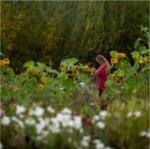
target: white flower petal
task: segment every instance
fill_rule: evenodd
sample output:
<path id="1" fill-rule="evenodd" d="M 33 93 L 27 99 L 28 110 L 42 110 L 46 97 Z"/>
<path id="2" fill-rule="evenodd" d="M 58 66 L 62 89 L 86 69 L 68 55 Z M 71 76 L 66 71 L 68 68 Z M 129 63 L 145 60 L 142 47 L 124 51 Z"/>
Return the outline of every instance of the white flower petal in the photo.
<path id="1" fill-rule="evenodd" d="M 6 116 L 3 116 L 1 120 L 2 124 L 5 125 L 9 125 L 10 123 L 10 118 Z"/>

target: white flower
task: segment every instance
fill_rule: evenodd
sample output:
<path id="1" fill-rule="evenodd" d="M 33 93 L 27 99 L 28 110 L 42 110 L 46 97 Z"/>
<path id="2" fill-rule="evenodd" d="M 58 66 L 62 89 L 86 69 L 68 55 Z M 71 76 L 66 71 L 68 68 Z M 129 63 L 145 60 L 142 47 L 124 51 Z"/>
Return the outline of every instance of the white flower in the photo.
<path id="1" fill-rule="evenodd" d="M 39 122 L 41 123 L 38 123 L 35 125 L 37 134 L 43 133 L 42 132 L 46 125 L 44 122 Z"/>
<path id="2" fill-rule="evenodd" d="M 3 145 L 0 141 L 0 149 L 3 149 Z"/>
<path id="3" fill-rule="evenodd" d="M 19 114 L 19 118 L 23 119 L 24 117 L 24 115 L 23 114 Z"/>
<path id="4" fill-rule="evenodd" d="M 92 119 L 92 123 L 94 123 L 98 121 L 100 119 L 98 115 L 94 115 Z"/>
<path id="5" fill-rule="evenodd" d="M 56 117 L 56 118 L 58 122 L 62 122 L 63 120 L 63 114 L 59 113 L 58 113 Z"/>
<path id="6" fill-rule="evenodd" d="M 148 131 L 146 135 L 147 138 L 150 138 L 150 131 Z"/>
<path id="7" fill-rule="evenodd" d="M 38 117 L 38 116 L 42 116 L 44 112 L 44 109 L 40 107 L 36 107 L 35 110 L 31 109 L 30 108 L 29 115 L 34 115 Z"/>
<path id="8" fill-rule="evenodd" d="M 2 119 L 2 124 L 5 125 L 9 125 L 10 123 L 10 118 L 6 116 L 3 116 Z"/>
<path id="9" fill-rule="evenodd" d="M 82 139 L 81 144 L 83 147 L 88 147 L 89 146 L 89 142 L 85 140 L 83 140 Z"/>
<path id="10" fill-rule="evenodd" d="M 82 127 L 82 121 L 80 116 L 74 116 L 74 128 L 79 129 Z"/>
<path id="11" fill-rule="evenodd" d="M 140 134 L 141 137 L 145 137 L 150 138 L 150 130 L 148 131 L 142 131 Z"/>
<path id="12" fill-rule="evenodd" d="M 105 147 L 103 143 L 100 142 L 95 145 L 95 149 L 104 149 L 104 147 Z"/>
<path id="13" fill-rule="evenodd" d="M 25 118 L 25 123 L 30 126 L 35 125 L 35 120 L 31 118 L 27 118 L 26 120 Z"/>
<path id="14" fill-rule="evenodd" d="M 51 113 L 55 113 L 55 110 L 50 106 L 48 106 L 47 109 L 47 111 Z"/>
<path id="15" fill-rule="evenodd" d="M 74 127 L 74 121 L 73 120 L 69 120 L 67 123 L 68 126 L 73 127 Z"/>
<path id="16" fill-rule="evenodd" d="M 64 108 L 62 111 L 63 114 L 71 114 L 73 112 L 68 108 Z"/>
<path id="17" fill-rule="evenodd" d="M 59 125 L 50 125 L 49 128 L 50 129 L 52 133 L 60 133 L 61 130 L 60 129 Z"/>
<path id="18" fill-rule="evenodd" d="M 18 115 L 25 112 L 25 107 L 23 106 L 17 105 L 16 112 L 17 116 Z"/>
<path id="19" fill-rule="evenodd" d="M 52 118 L 51 121 L 52 124 L 49 126 L 49 129 L 54 133 L 59 133 L 60 131 L 60 124 L 57 118 Z"/>
<path id="20" fill-rule="evenodd" d="M 133 114 L 132 111 L 131 113 L 130 111 L 127 115 L 128 119 L 129 118 L 134 115 Z"/>
<path id="21" fill-rule="evenodd" d="M 98 128 L 103 129 L 105 128 L 105 124 L 102 122 L 98 122 L 97 124 Z"/>
<path id="22" fill-rule="evenodd" d="M 146 131 L 142 131 L 141 133 L 140 131 L 140 135 L 141 137 L 146 136 L 147 132 L 146 134 Z"/>
<path id="23" fill-rule="evenodd" d="M 94 142 L 96 144 L 101 142 L 101 140 L 97 139 L 93 140 L 93 144 Z"/>
<path id="24" fill-rule="evenodd" d="M 89 136 L 85 136 L 84 135 L 83 140 L 90 141 L 91 137 L 92 136 L 87 135 Z"/>
<path id="25" fill-rule="evenodd" d="M 100 118 L 104 119 L 108 114 L 108 112 L 106 111 L 101 111 L 99 114 Z"/>
<path id="26" fill-rule="evenodd" d="M 47 137 L 49 133 L 49 132 L 45 130 L 41 132 L 43 133 L 41 134 L 43 138 Z"/>
<path id="27" fill-rule="evenodd" d="M 134 114 L 136 118 L 137 116 L 137 118 L 141 116 L 141 111 L 135 111 Z"/>
<path id="28" fill-rule="evenodd" d="M 105 147 L 105 149 L 111 149 L 111 147 Z"/>

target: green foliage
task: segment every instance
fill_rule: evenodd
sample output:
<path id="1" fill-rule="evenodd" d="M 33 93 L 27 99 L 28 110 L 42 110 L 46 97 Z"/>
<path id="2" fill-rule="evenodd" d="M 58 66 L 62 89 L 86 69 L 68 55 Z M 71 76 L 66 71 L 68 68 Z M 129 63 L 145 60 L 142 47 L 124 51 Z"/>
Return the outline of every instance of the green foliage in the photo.
<path id="1" fill-rule="evenodd" d="M 16 71 L 19 71 L 20 66 L 26 62 L 31 60 L 43 62 L 49 64 L 50 60 L 52 66 L 58 68 L 61 60 L 70 57 L 75 57 L 83 62 L 92 61 L 89 54 L 93 54 L 94 58 L 97 54 L 101 54 L 105 56 L 108 56 L 111 49 L 114 49 L 129 52 L 133 47 L 135 39 L 141 34 L 139 29 L 141 25 L 145 26 L 149 25 L 149 1 L 134 1 L 130 2 L 126 1 L 94 1 L 82 2 L 78 1 L 74 2 L 66 2 L 44 1 L 38 2 L 34 1 L 30 2 L 26 1 L 23 2 L 19 1 L 4 1 L 1 3 L 2 9 L 1 15 L 2 49 L 3 53 L 11 60 L 11 64 Z M 143 27 L 142 29 L 144 33 L 147 29 Z M 92 52 L 87 49 L 96 49 Z"/>
<path id="2" fill-rule="evenodd" d="M 131 52 L 132 57 L 134 61 L 134 65 L 131 65 L 127 57 L 124 58 L 120 60 L 118 60 L 121 53 L 120 54 L 116 51 L 112 51 L 110 54 L 112 58 L 112 63 L 114 63 L 114 65 L 112 65 L 112 69 L 114 69 L 114 71 L 109 77 L 107 81 L 107 88 L 105 93 L 112 98 L 113 97 L 123 96 L 120 98 L 124 98 L 126 99 L 129 95 L 133 93 L 141 93 L 139 92 L 143 89 L 141 88 L 145 88 L 145 91 L 147 91 L 149 87 L 147 83 L 145 85 L 145 82 L 148 82 L 149 76 L 148 78 L 149 68 L 149 55 L 150 53 L 148 45 L 148 39 L 138 38 L 135 42 L 135 47 L 136 51 Z M 146 27 L 145 30 L 145 34 L 143 34 L 143 37 L 146 37 L 148 34 L 149 36 L 149 31 Z M 140 42 L 144 40 L 144 44 L 143 42 Z M 143 31 L 143 28 L 140 30 Z"/>

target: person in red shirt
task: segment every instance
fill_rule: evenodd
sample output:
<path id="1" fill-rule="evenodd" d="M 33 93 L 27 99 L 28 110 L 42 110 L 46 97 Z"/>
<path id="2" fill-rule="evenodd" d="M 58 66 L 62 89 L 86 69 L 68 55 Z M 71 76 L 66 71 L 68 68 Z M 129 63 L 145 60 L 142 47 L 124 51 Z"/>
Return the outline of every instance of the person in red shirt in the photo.
<path id="1" fill-rule="evenodd" d="M 107 78 L 108 74 L 109 76 L 110 65 L 108 61 L 106 60 L 107 59 L 102 56 L 102 55 L 98 55 L 96 58 L 96 60 L 99 64 L 100 65 L 98 69 L 96 71 L 94 75 L 95 78 L 96 76 L 97 80 L 97 85 L 99 93 L 99 95 L 100 97 L 103 92 L 104 91 Z"/>

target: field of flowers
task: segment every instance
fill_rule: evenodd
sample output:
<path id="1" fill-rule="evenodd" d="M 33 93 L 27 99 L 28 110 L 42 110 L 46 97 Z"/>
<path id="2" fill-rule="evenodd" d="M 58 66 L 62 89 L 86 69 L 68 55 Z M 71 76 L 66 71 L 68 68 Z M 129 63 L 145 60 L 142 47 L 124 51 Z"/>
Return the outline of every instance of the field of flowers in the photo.
<path id="1" fill-rule="evenodd" d="M 13 69 L 10 67 L 11 61 L 4 57 L 0 61 L 0 66 L 1 76 L 0 80 L 1 88 L 1 109 L 0 107 L 1 141 L 0 148 L 4 148 L 8 149 L 12 148 L 19 149 L 33 148 L 68 149 L 82 149 L 86 148 L 91 149 L 149 149 L 149 143 L 150 134 L 149 123 L 149 70 L 150 66 L 149 49 L 136 43 L 136 46 L 137 50 L 131 53 L 134 63 L 135 64 L 131 65 L 127 56 L 125 53 L 119 53 L 116 51 L 111 51 L 111 72 L 108 78 L 106 90 L 100 98 L 92 79 L 92 75 L 95 71 L 95 68 L 82 64 L 75 58 L 66 59 L 61 62 L 59 70 L 55 70 L 43 63 L 31 61 L 24 63 L 21 74 L 15 74 Z"/>

